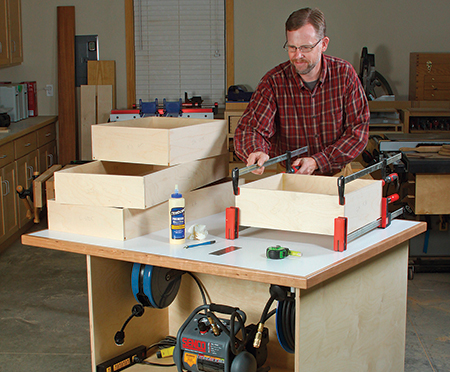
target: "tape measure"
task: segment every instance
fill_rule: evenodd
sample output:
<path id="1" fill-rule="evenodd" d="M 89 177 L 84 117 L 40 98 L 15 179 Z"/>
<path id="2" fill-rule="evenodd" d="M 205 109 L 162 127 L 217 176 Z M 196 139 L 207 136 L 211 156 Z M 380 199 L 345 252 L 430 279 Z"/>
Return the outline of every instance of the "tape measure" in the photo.
<path id="1" fill-rule="evenodd" d="M 290 255 L 299 257 L 302 255 L 301 252 L 297 251 L 293 251 L 288 248 L 279 246 L 278 244 L 277 246 L 272 246 L 267 248 L 266 251 L 266 257 L 270 259 L 282 259 Z"/>

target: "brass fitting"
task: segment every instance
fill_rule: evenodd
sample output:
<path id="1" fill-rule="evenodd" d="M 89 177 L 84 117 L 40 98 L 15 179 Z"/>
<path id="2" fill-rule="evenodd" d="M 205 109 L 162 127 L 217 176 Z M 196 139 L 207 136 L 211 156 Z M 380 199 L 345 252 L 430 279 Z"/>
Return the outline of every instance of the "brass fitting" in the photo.
<path id="1" fill-rule="evenodd" d="M 254 339 L 253 346 L 255 348 L 259 348 L 261 343 L 263 331 L 264 329 L 264 323 L 259 323 L 258 325 L 257 332 Z"/>
<path id="2" fill-rule="evenodd" d="M 208 316 L 208 320 L 211 326 L 213 332 L 215 336 L 219 336 L 220 335 L 220 331 L 219 329 L 212 318 L 213 317 Z"/>

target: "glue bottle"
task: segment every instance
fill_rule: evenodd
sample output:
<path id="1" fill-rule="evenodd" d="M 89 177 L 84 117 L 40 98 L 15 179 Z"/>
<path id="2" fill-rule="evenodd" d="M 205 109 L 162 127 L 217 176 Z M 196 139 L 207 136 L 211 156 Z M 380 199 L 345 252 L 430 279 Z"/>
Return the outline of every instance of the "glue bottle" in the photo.
<path id="1" fill-rule="evenodd" d="M 170 244 L 183 244 L 185 241 L 185 200 L 182 195 L 178 190 L 178 185 L 175 185 L 175 191 L 171 196 L 169 200 L 170 240 Z"/>

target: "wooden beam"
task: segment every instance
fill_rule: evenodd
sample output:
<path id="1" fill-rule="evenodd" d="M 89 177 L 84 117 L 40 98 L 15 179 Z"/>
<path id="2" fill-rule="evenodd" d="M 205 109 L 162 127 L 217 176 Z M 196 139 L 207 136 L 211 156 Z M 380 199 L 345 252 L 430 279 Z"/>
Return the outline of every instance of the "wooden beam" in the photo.
<path id="1" fill-rule="evenodd" d="M 134 11 L 133 0 L 125 0 L 125 16 L 126 50 L 126 68 L 127 90 L 127 107 L 131 109 L 136 102 L 136 88 L 135 65 L 135 47 L 134 42 L 135 38 L 134 31 Z"/>
<path id="2" fill-rule="evenodd" d="M 63 166 L 73 160 L 77 160 L 77 132 L 76 109 L 75 67 L 75 6 L 57 6 L 57 13 L 58 64 L 58 107 L 59 129 L 59 161 Z"/>
<path id="3" fill-rule="evenodd" d="M 228 87 L 234 84 L 234 32 L 234 0 L 226 0 L 226 26 L 225 24 L 226 32 L 226 85 L 225 90 L 227 91 Z"/>
<path id="4" fill-rule="evenodd" d="M 112 85 L 112 109 L 116 109 L 116 67 L 115 60 L 90 61 L 87 62 L 88 81 L 88 85 L 93 85 L 97 86 L 104 85 Z"/>

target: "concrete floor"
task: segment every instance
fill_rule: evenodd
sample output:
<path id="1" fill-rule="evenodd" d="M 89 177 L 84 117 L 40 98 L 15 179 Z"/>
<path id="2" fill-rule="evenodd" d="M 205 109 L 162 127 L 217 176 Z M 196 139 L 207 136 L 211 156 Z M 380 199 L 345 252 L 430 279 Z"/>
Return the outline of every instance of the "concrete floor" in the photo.
<path id="1" fill-rule="evenodd" d="M 88 308 L 85 257 L 80 255 L 32 247 L 24 246 L 18 241 L 0 255 L 0 372 L 7 372 L 79 372 L 90 371 L 90 358 Z M 416 273 L 413 280 L 408 282 L 408 297 L 405 372 L 439 372 L 450 371 L 450 273 Z"/>

